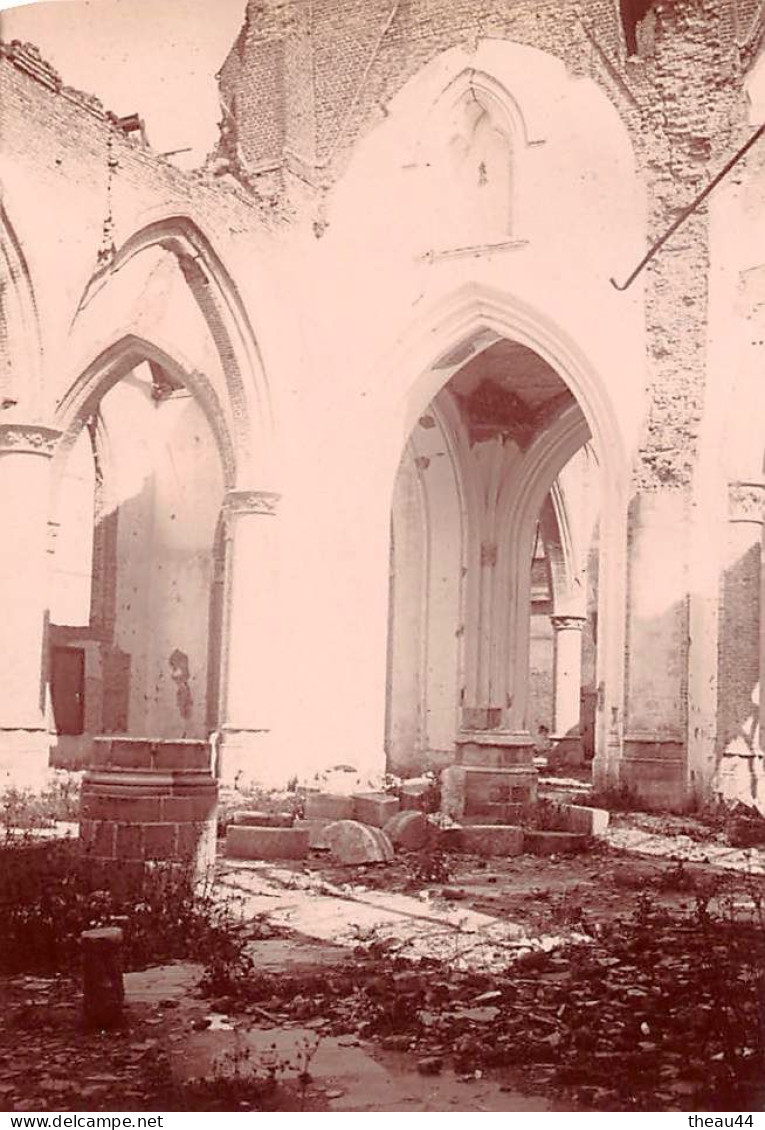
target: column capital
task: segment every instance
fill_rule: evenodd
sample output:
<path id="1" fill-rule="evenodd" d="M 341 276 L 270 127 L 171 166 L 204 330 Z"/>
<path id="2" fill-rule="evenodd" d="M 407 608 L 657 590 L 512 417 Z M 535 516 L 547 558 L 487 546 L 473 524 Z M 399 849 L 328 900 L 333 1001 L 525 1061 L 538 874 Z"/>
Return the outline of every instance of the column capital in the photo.
<path id="1" fill-rule="evenodd" d="M 226 518 L 231 518 L 237 515 L 249 514 L 276 515 L 280 495 L 274 492 L 251 490 L 231 490 L 226 493 L 223 505 L 223 513 Z"/>
<path id="2" fill-rule="evenodd" d="M 752 481 L 733 481 L 728 484 L 728 521 L 733 522 L 748 522 L 762 524 L 765 519 L 765 483 Z"/>
<path id="3" fill-rule="evenodd" d="M 60 430 L 43 425 L 16 423 L 2 423 L 0 427 L 0 455 L 9 453 L 32 454 L 50 457 L 54 454 L 59 438 L 62 434 Z"/>
<path id="4" fill-rule="evenodd" d="M 574 615 L 557 615 L 553 614 L 550 618 L 553 628 L 556 632 L 567 631 L 582 631 L 587 623 L 587 617 Z"/>

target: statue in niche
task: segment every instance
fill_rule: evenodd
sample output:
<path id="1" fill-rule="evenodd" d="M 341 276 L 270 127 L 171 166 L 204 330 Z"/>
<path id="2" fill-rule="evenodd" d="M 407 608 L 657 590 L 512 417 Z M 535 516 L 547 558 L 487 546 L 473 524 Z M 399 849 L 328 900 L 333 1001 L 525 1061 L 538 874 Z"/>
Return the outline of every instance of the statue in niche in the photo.
<path id="1" fill-rule="evenodd" d="M 472 89 L 460 99 L 453 113 L 446 158 L 442 170 L 443 183 L 437 186 L 442 206 L 438 209 L 439 245 L 451 249 L 482 245 L 506 240 L 510 236 L 511 220 L 511 148 L 506 134 L 497 124 L 490 109 Z"/>

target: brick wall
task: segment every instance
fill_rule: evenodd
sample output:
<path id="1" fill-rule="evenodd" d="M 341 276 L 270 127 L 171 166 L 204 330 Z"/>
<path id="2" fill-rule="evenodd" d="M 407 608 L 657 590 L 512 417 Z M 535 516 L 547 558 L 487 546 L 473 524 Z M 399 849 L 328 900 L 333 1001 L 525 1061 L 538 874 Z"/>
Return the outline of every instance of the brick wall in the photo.
<path id="1" fill-rule="evenodd" d="M 157 215 L 189 217 L 223 252 L 236 237 L 273 222 L 256 198 L 229 178 L 222 179 L 209 170 L 185 172 L 116 127 L 97 100 L 66 87 L 56 73 L 42 63 L 35 65 L 35 52 L 17 45 L 0 45 L 0 156 L 5 206 L 25 256 L 43 330 L 43 347 L 50 357 L 60 357 L 84 288 L 111 245 L 117 247 Z M 47 404 L 51 406 L 64 390 L 55 384 L 47 388 Z M 53 380 L 64 380 L 65 374 L 59 368 L 51 373 Z M 211 317 L 210 333 L 217 332 Z M 14 342 L 7 347 L 12 358 Z"/>
<path id="2" fill-rule="evenodd" d="M 649 239 L 657 239 L 746 137 L 742 67 L 760 32 L 762 5 L 753 0 L 677 0 L 640 5 L 639 54 L 628 57 L 620 6 L 615 0 L 592 0 L 583 6 L 570 0 L 448 0 L 317 0 L 310 6 L 286 3 L 250 4 L 247 40 L 239 45 L 239 64 L 222 78 L 226 96 L 249 110 L 239 125 L 239 142 L 250 171 L 272 155 L 279 118 L 283 132 L 283 163 L 308 181 L 325 187 L 341 175 L 354 147 L 385 111 L 388 102 L 419 69 L 450 47 L 474 43 L 478 37 L 502 37 L 555 54 L 575 73 L 591 77 L 603 88 L 629 129 L 649 198 Z M 708 260 L 707 217 L 702 209 L 646 272 L 646 318 L 650 344 L 647 360 L 651 407 L 635 468 L 636 487 L 651 490 L 668 485 L 685 487 L 691 479 L 704 397 Z M 263 62 L 263 40 L 279 37 L 285 42 L 284 88 L 263 98 L 267 85 L 273 83 L 273 64 Z"/>

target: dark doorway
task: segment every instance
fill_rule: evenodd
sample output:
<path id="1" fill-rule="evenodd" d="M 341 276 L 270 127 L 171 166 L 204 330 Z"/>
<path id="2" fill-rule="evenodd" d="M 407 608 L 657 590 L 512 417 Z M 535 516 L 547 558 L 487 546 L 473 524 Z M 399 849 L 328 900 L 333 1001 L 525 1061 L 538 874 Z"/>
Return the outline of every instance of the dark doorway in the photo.
<path id="1" fill-rule="evenodd" d="M 57 734 L 74 735 L 82 735 L 84 728 L 85 658 L 84 650 L 80 648 L 64 647 L 53 647 L 51 657 L 51 698 L 55 727 Z"/>

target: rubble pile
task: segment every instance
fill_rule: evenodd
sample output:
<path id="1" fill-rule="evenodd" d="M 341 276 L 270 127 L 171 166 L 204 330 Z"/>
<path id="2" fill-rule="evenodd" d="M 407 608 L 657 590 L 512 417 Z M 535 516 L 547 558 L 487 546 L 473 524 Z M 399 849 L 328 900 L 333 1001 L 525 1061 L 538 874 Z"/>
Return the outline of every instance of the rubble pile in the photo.
<path id="1" fill-rule="evenodd" d="M 315 1028 L 320 1035 L 340 1035 L 379 1042 L 383 1049 L 415 1056 L 420 1072 L 434 1074 L 449 1067 L 466 1079 L 497 1072 L 508 1085 L 561 1094 L 594 1110 L 761 1109 L 765 1094 L 765 930 L 762 923 L 744 915 L 727 920 L 710 915 L 703 901 L 685 915 L 655 909 L 641 897 L 631 917 L 594 928 L 592 943 L 524 954 L 503 974 L 460 971 L 430 958 L 415 964 L 395 955 L 385 941 L 358 948 L 352 960 L 330 973 L 254 976 L 243 989 L 241 1001 L 221 1001 L 221 1007 L 268 1012 L 279 1025 L 294 1023 Z"/>

